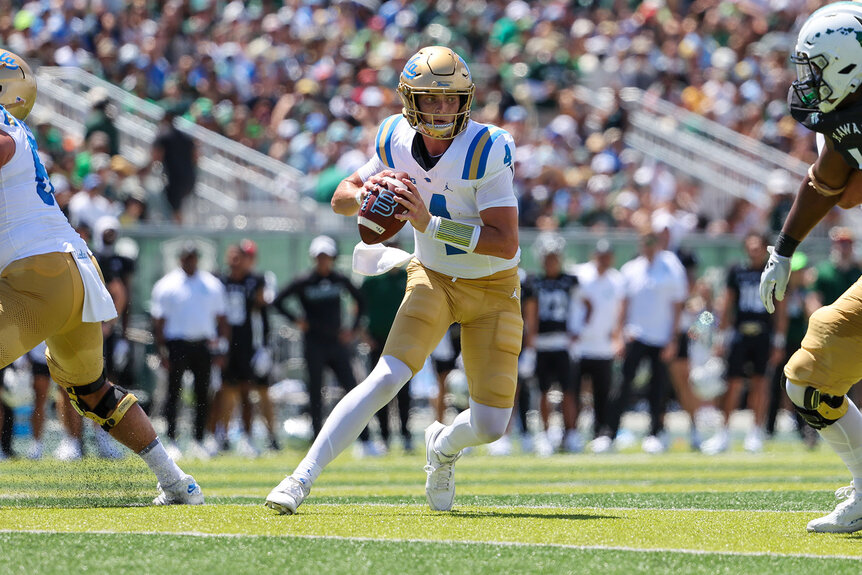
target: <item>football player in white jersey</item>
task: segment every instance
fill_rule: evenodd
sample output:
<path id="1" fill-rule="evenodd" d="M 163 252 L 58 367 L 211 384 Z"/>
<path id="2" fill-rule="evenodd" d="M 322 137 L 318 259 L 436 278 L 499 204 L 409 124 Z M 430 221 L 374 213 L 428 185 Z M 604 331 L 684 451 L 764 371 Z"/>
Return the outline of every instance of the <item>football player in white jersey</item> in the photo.
<path id="1" fill-rule="evenodd" d="M 385 119 L 378 130 L 375 155 L 361 168 L 340 183 L 331 201 L 335 213 L 354 217 L 365 194 L 385 176 L 396 177 L 408 187 L 398 201 L 409 210 L 400 218 L 410 221 L 414 229 L 416 252 L 408 267 L 408 286 L 379 362 L 366 379 L 343 398 L 333 410 L 305 458 L 267 497 L 266 505 L 281 513 L 295 513 L 324 467 L 355 440 L 375 412 L 387 404 L 422 365 L 452 323 L 461 323 L 463 361 L 470 392 L 469 407 L 447 426 L 435 421 L 426 430 L 426 496 L 432 510 L 449 511 L 454 501 L 454 464 L 465 448 L 495 441 L 505 433 L 514 401 L 523 326 L 520 310 L 520 283 L 517 272 L 519 258 L 517 201 L 513 189 L 513 139 L 503 129 L 470 121 L 470 108 L 475 88 L 466 62 L 449 48 L 432 45 L 413 55 L 404 67 L 397 90 L 403 105 L 402 113 Z"/>
<path id="2" fill-rule="evenodd" d="M 117 315 L 97 264 L 83 239 L 74 231 L 54 199 L 54 188 L 38 155 L 35 137 L 24 122 L 36 100 L 35 76 L 25 61 L 11 52 L 0 50 L 0 367 L 7 365 L 44 340 L 47 344 L 46 356 L 51 377 L 67 392 L 76 410 L 98 423 L 116 439 L 142 457 L 159 480 L 159 493 L 153 504 L 204 503 L 200 487 L 170 459 L 134 395 L 106 380 L 104 373 L 102 322 Z"/>

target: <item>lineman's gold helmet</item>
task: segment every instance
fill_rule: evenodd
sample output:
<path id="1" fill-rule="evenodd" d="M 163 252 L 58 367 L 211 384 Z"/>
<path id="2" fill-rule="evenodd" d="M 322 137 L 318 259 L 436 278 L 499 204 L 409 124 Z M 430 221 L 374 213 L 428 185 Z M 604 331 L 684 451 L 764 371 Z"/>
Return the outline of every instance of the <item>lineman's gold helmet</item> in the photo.
<path id="1" fill-rule="evenodd" d="M 435 139 L 448 140 L 455 138 L 466 126 L 475 89 L 470 72 L 464 60 L 449 48 L 440 46 L 424 47 L 409 59 L 402 72 L 397 90 L 403 105 L 402 113 L 412 127 L 419 132 Z M 460 97 L 461 105 L 453 121 L 442 123 L 442 114 L 420 113 L 417 97 L 425 94 L 455 94 Z M 446 119 L 451 118 L 452 114 L 446 114 Z"/>
<path id="2" fill-rule="evenodd" d="M 11 52 L 4 50 L 0 50 L 0 103 L 11 115 L 20 120 L 24 120 L 29 114 L 35 102 L 37 91 L 35 76 L 29 66 L 22 58 Z"/>

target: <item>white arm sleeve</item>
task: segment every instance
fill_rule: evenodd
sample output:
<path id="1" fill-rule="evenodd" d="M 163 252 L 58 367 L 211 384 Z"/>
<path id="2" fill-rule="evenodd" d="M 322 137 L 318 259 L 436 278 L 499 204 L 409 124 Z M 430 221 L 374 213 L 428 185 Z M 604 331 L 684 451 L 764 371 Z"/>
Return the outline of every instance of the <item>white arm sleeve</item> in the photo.
<path id="1" fill-rule="evenodd" d="M 358 169 L 357 173 L 362 181 L 364 182 L 372 176 L 387 168 L 387 167 L 376 154 L 370 158 L 368 162 Z"/>

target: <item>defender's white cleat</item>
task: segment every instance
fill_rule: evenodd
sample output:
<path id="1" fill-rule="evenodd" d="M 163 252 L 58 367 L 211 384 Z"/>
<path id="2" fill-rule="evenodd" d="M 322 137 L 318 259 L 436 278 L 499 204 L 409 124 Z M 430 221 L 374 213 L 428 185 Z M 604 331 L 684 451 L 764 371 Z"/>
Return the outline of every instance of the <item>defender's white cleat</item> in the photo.
<path id="1" fill-rule="evenodd" d="M 454 464 L 461 455 L 461 452 L 451 457 L 447 458 L 435 450 L 434 445 L 436 438 L 445 427 L 442 423 L 435 421 L 425 430 L 426 458 L 426 464 L 424 468 L 427 474 L 426 483 L 426 497 L 431 509 L 437 511 L 451 511 L 455 495 Z"/>
<path id="2" fill-rule="evenodd" d="M 176 505 L 180 504 L 191 505 L 200 505 L 204 503 L 204 497 L 200 488 L 192 476 L 185 474 L 180 480 L 169 486 L 165 487 L 158 483 L 159 494 L 153 501 L 153 505 Z"/>
<path id="3" fill-rule="evenodd" d="M 310 492 L 310 485 L 307 486 L 292 476 L 288 476 L 270 492 L 266 499 L 265 506 L 276 511 L 280 514 L 295 514 L 297 509 L 308 495 Z"/>
<path id="4" fill-rule="evenodd" d="M 810 521 L 806 526 L 808 532 L 833 533 L 850 533 L 862 530 L 862 495 L 852 485 L 839 488 L 835 493 L 836 498 L 843 499 L 836 507 L 834 511 L 825 516 Z"/>

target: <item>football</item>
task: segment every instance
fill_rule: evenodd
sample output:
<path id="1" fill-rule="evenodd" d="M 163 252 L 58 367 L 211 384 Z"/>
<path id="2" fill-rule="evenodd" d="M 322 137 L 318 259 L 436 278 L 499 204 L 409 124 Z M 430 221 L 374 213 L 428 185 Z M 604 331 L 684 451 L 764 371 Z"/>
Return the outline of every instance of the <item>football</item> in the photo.
<path id="1" fill-rule="evenodd" d="M 361 239 L 367 244 L 375 244 L 388 240 L 404 227 L 406 221 L 395 218 L 396 214 L 405 214 L 408 210 L 394 200 L 399 191 L 408 189 L 403 183 L 393 177 L 383 177 L 385 187 L 381 185 L 375 186 L 365 198 L 359 210 L 358 217 L 358 226 Z"/>

